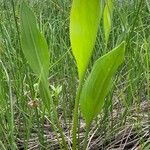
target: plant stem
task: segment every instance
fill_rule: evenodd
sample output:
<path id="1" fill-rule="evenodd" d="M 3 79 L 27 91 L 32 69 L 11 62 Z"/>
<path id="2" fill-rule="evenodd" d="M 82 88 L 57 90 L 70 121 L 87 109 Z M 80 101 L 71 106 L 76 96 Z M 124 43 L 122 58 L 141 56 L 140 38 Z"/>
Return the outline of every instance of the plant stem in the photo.
<path id="1" fill-rule="evenodd" d="M 5 75 L 6 73 L 7 83 L 9 88 L 9 92 L 10 106 L 10 132 L 11 146 L 12 150 L 15 150 L 16 148 L 15 138 L 14 133 L 15 124 L 14 123 L 14 111 L 13 106 L 14 108 L 12 93 L 11 82 L 7 71 L 2 61 L 0 61 L 1 64 L 3 69 L 4 69 Z"/>
<path id="2" fill-rule="evenodd" d="M 55 116 L 57 126 L 61 136 L 64 148 L 66 150 L 68 149 L 67 146 L 63 132 L 63 131 L 60 124 L 57 114 L 57 111 L 55 106 L 54 105 L 53 103 L 52 106 L 54 114 L 54 118 Z"/>
<path id="3" fill-rule="evenodd" d="M 149 89 L 150 85 L 150 78 L 149 73 L 150 69 L 149 62 L 149 56 L 148 47 L 148 43 L 144 34 L 145 40 L 144 41 L 144 45 L 146 53 L 146 71 L 147 77 L 146 75 L 147 81 L 147 99 L 149 100 L 150 98 L 150 89 L 149 91 L 150 87 Z M 150 111 L 148 111 L 148 119 L 150 122 Z M 150 104 L 150 100 L 149 102 L 148 100 L 148 104 Z M 150 129 L 149 127 L 149 131 L 150 133 Z"/>
<path id="4" fill-rule="evenodd" d="M 83 77 L 79 82 L 79 84 L 76 97 L 75 102 L 75 106 L 73 116 L 73 127 L 72 132 L 73 144 L 73 148 L 71 149 L 76 150 L 77 141 L 76 138 L 77 129 L 78 121 L 78 110 L 79 104 L 80 94 L 82 89 Z"/>
<path id="5" fill-rule="evenodd" d="M 67 146 L 65 139 L 65 137 L 63 133 L 63 131 L 60 124 L 58 117 L 57 111 L 52 99 L 50 95 L 49 89 L 49 85 L 47 84 L 48 82 L 43 81 L 42 86 L 43 87 L 44 87 L 45 92 L 46 92 L 44 97 L 49 99 L 50 100 L 51 108 L 51 110 L 48 105 L 47 107 L 48 103 L 47 105 L 45 101 L 45 104 L 49 113 L 50 117 L 52 120 L 52 125 L 55 132 L 57 134 L 56 128 L 53 126 L 55 123 L 56 121 L 57 127 L 61 136 L 64 148 L 66 150 L 68 149 Z M 53 116 L 52 114 L 53 111 Z M 58 139 L 59 141 L 59 136 Z M 61 148 L 61 145 L 60 146 Z"/>
<path id="6" fill-rule="evenodd" d="M 129 34 L 129 35 L 126 41 L 127 45 L 126 43 L 126 49 L 129 49 L 130 47 L 130 42 L 132 33 L 134 32 L 135 26 L 138 20 L 138 16 L 142 7 L 142 4 L 143 0 L 141 0 L 138 6 L 136 7 L 138 7 L 136 13 L 135 11 L 135 15 L 134 19 L 133 24 L 130 31 L 131 31 Z"/>
<path id="7" fill-rule="evenodd" d="M 87 124 L 86 127 L 85 137 L 83 150 L 86 150 L 87 148 L 88 140 L 88 136 L 90 129 L 90 127 L 91 123 L 89 124 Z"/>

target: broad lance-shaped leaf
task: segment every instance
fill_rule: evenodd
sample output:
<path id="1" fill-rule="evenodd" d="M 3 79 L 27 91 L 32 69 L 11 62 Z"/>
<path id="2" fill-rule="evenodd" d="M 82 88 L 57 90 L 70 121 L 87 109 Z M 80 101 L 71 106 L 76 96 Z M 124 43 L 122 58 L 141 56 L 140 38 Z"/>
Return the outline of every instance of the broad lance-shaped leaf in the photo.
<path id="1" fill-rule="evenodd" d="M 90 124 L 94 118 L 95 117 L 96 117 L 101 110 L 102 106 L 103 106 L 105 97 L 110 89 L 111 82 L 113 74 L 115 73 L 119 65 L 123 62 L 124 56 L 125 47 L 125 43 L 123 41 L 123 43 L 105 55 L 98 59 L 95 63 L 91 72 L 84 85 L 83 86 L 80 98 L 80 105 L 81 111 L 85 120 L 87 124 Z"/>
<path id="2" fill-rule="evenodd" d="M 49 54 L 48 47 L 46 41 L 44 37 L 40 32 L 37 27 L 36 19 L 33 12 L 31 10 L 24 1 L 23 3 L 22 1 L 21 10 L 21 39 L 22 49 L 25 56 L 31 68 L 34 72 L 36 74 L 42 79 L 46 80 L 48 76 L 49 70 Z"/>
<path id="3" fill-rule="evenodd" d="M 108 41 L 109 35 L 111 30 L 112 20 L 113 6 L 112 0 L 107 0 L 106 4 L 104 8 L 103 23 L 104 32 L 106 44 Z"/>
<path id="4" fill-rule="evenodd" d="M 43 101 L 47 109 L 50 110 L 50 101 L 48 93 L 49 89 L 48 88 L 48 82 L 47 82 L 49 70 L 49 54 L 48 47 L 46 41 L 44 37 L 40 32 L 37 27 L 37 23 L 34 14 L 24 1 L 23 3 L 22 1 L 21 10 L 21 39 L 22 49 L 26 59 L 28 62 L 31 68 L 34 72 L 40 79 L 40 91 L 42 98 L 43 96 Z"/>
<path id="5" fill-rule="evenodd" d="M 82 78 L 85 71 L 87 67 L 89 60 L 91 56 L 92 52 L 95 42 L 99 24 L 102 12 L 102 0 L 73 0 L 73 1 L 70 18 L 70 37 L 72 49 L 72 51 L 77 63 L 79 78 L 80 79 Z"/>

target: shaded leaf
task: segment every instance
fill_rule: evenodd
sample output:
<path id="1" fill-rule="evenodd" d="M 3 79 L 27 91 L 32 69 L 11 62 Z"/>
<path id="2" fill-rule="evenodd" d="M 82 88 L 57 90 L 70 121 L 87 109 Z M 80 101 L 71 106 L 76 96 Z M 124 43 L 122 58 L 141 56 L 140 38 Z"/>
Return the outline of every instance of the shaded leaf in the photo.
<path id="1" fill-rule="evenodd" d="M 33 12 L 31 10 L 26 4 L 25 2 L 22 2 L 21 9 L 21 39 L 22 49 L 25 56 L 32 70 L 40 77 L 46 80 L 48 76 L 49 70 L 49 54 L 48 47 L 46 41 L 44 37 L 40 32 L 37 27 L 36 19 Z"/>
<path id="2" fill-rule="evenodd" d="M 102 12 L 102 0 L 78 0 L 73 0 L 73 1 L 70 18 L 70 37 L 71 41 L 72 51 L 77 63 L 79 78 L 81 79 L 87 67 L 89 60 L 91 56 L 94 45 L 95 44 L 96 36 L 98 29 Z"/>
<path id="3" fill-rule="evenodd" d="M 85 119 L 87 124 L 90 124 L 92 121 L 94 117 L 96 117 L 101 110 L 102 107 L 104 103 L 104 99 L 110 89 L 111 82 L 113 74 L 115 73 L 119 65 L 123 62 L 124 56 L 125 47 L 125 43 L 123 41 L 123 43 L 105 55 L 97 60 L 94 65 L 92 70 L 83 87 L 80 98 L 80 106 L 82 114 Z"/>

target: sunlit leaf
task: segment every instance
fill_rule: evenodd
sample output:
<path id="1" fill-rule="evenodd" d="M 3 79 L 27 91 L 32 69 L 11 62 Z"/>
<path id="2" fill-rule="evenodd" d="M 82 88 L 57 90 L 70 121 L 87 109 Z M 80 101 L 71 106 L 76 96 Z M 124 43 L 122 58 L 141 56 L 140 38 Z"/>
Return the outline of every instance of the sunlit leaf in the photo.
<path id="1" fill-rule="evenodd" d="M 36 19 L 33 13 L 29 7 L 27 6 L 25 2 L 22 2 L 21 9 L 21 39 L 22 49 L 25 56 L 31 68 L 34 72 L 35 73 L 42 78 L 46 79 L 48 77 L 49 67 L 49 54 L 48 47 L 46 41 L 44 37 L 40 32 L 37 27 Z"/>
<path id="2" fill-rule="evenodd" d="M 87 67 L 89 60 L 91 56 L 94 45 L 95 44 L 96 36 L 98 29 L 102 12 L 102 0 L 73 0 L 73 1 L 70 18 L 70 37 L 71 41 L 72 51 L 77 63 L 79 78 L 81 79 Z"/>
<path id="3" fill-rule="evenodd" d="M 123 43 L 105 55 L 97 60 L 94 65 L 92 70 L 83 87 L 80 99 L 80 106 L 82 114 L 85 119 L 87 124 L 90 124 L 92 121 L 94 117 L 96 117 L 101 110 L 102 107 L 104 103 L 104 100 L 107 94 L 110 89 L 111 82 L 113 74 L 115 73 L 119 65 L 123 62 L 124 56 L 125 47 L 125 43 L 123 41 Z"/>
<path id="4" fill-rule="evenodd" d="M 107 44 L 109 36 L 111 30 L 112 18 L 113 9 L 112 0 L 107 0 L 106 4 L 104 8 L 103 24 L 104 30 L 105 40 Z"/>

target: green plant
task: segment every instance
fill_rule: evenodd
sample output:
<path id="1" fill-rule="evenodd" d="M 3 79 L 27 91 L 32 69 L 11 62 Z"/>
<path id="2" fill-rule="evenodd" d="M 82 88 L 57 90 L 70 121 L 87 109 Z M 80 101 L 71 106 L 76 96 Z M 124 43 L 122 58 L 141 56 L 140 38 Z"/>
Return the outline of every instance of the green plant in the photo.
<path id="1" fill-rule="evenodd" d="M 1 0 L 0 5 L 0 94 L 0 149 L 32 149 L 33 146 L 42 149 L 64 149 L 60 131 L 58 128 L 52 106 L 50 103 L 50 111 L 48 111 L 46 104 L 52 100 L 57 111 L 60 124 L 66 140 L 68 149 L 71 149 L 72 143 L 72 121 L 74 105 L 76 93 L 76 89 L 79 83 L 76 64 L 71 51 L 69 35 L 69 20 L 71 0 L 24 0 L 35 14 L 37 22 L 37 28 L 45 39 L 48 46 L 49 60 L 49 72 L 47 82 L 57 89 L 48 88 L 48 95 L 41 82 L 41 77 L 27 64 L 28 60 L 24 57 L 21 45 L 21 26 L 20 5 L 23 0 Z M 76 139 L 75 149 L 83 149 L 83 142 L 86 148 L 88 140 L 88 149 L 110 149 L 123 147 L 127 150 L 129 138 L 134 145 L 129 145 L 134 149 L 142 148 L 149 149 L 149 139 L 148 135 L 150 115 L 149 107 L 150 92 L 149 67 L 150 61 L 149 56 L 150 42 L 149 44 L 150 20 L 150 4 L 149 0 L 133 0 L 129 1 L 117 0 L 112 0 L 112 6 L 113 13 L 110 19 L 108 39 L 106 43 L 105 33 L 108 28 L 103 24 L 105 19 L 107 23 L 107 18 L 105 18 L 104 11 L 110 0 L 102 0 L 101 18 L 92 56 L 89 63 L 82 85 L 78 108 L 77 125 L 75 137 Z M 87 118 L 81 107 L 82 103 L 81 96 L 84 87 L 88 89 L 86 85 L 87 80 L 91 74 L 92 67 L 95 66 L 95 60 L 99 60 L 99 57 L 104 55 L 112 49 L 116 49 L 125 39 L 126 49 L 126 59 L 116 72 L 112 82 L 112 87 L 106 97 L 102 101 L 104 105 L 99 110 L 99 115 L 95 117 L 91 125 L 89 134 L 86 130 L 84 119 Z M 57 85 L 62 86 L 62 92 L 58 95 Z M 87 140 L 84 139 L 85 130 Z M 118 139 L 122 139 L 120 145 Z M 52 96 L 51 100 L 47 97 Z M 92 12 L 89 9 L 88 13 Z M 132 142 L 136 140 L 137 143 Z"/>
<path id="2" fill-rule="evenodd" d="M 50 59 L 48 48 L 46 41 L 44 37 L 40 32 L 37 27 L 36 19 L 32 12 L 26 5 L 27 4 L 23 2 L 21 8 L 21 34 L 22 40 L 21 38 L 22 49 L 25 56 L 31 68 L 34 72 L 40 79 L 40 81 L 43 87 L 46 88 L 47 88 L 48 84 L 47 80 L 48 78 L 50 63 L 49 59 Z M 50 109 L 50 100 L 48 99 L 44 101 L 45 105 L 49 111 Z"/>
<path id="3" fill-rule="evenodd" d="M 92 70 L 87 79 L 85 79 L 85 76 L 95 43 L 98 30 L 102 14 L 103 8 L 103 0 L 97 0 L 93 2 L 93 0 L 85 1 L 87 0 L 74 0 L 72 6 L 70 18 L 70 37 L 72 49 L 73 54 L 77 63 L 78 72 L 79 80 L 79 84 L 76 97 L 75 104 L 73 119 L 73 150 L 77 149 L 76 135 L 78 123 L 78 115 L 79 103 L 80 105 L 81 111 L 86 123 L 86 129 L 87 127 L 85 138 L 84 149 L 88 148 L 87 147 L 88 134 L 93 120 L 101 111 L 106 96 L 112 85 L 111 81 L 113 76 L 117 69 L 123 61 L 124 57 L 125 46 L 125 42 L 123 42 L 118 46 L 108 53 L 98 59 L 94 64 Z M 54 125 L 56 123 L 62 138 L 63 143 L 65 150 L 67 147 L 64 134 L 59 121 L 56 108 L 50 94 L 49 89 L 49 84 L 48 80 L 50 63 L 50 57 L 48 47 L 46 41 L 44 37 L 40 32 L 37 26 L 36 19 L 33 13 L 30 9 L 25 2 L 22 2 L 21 9 L 21 43 L 23 52 L 28 63 L 33 71 L 39 79 L 39 87 L 41 95 L 43 102 L 52 121 L 53 128 L 57 136 L 59 142 L 62 149 L 61 143 L 58 136 L 57 130 Z M 110 19 L 107 24 L 109 27 L 109 31 L 105 30 L 105 35 L 106 41 L 107 43 L 109 35 L 110 29 Z M 104 22 L 104 27 L 106 24 Z"/>
<path id="4" fill-rule="evenodd" d="M 56 129 L 54 125 L 56 123 L 62 138 L 62 139 L 65 149 L 67 149 L 67 146 L 65 140 L 64 135 L 61 128 L 58 118 L 57 112 L 54 104 L 52 100 L 51 96 L 49 92 L 49 85 L 48 78 L 50 63 L 49 64 L 50 58 L 48 48 L 46 41 L 44 37 L 37 27 L 36 19 L 33 13 L 30 8 L 29 8 L 25 2 L 22 2 L 21 9 L 21 43 L 23 52 L 31 68 L 37 76 L 39 79 L 39 84 L 40 94 L 41 94 L 44 105 L 47 109 L 48 114 L 49 113 L 52 120 L 53 129 L 54 129 L 57 136 L 58 141 L 59 141 Z M 61 143 L 60 146 L 61 148 Z"/>
<path id="5" fill-rule="evenodd" d="M 87 1 L 83 0 L 82 1 L 78 0 L 74 0 L 72 6 L 70 22 L 70 36 L 73 54 L 76 60 L 78 69 L 79 79 L 79 85 L 75 102 L 74 116 L 73 127 L 73 149 L 76 149 L 76 130 L 78 122 L 78 112 L 79 100 L 82 114 L 86 121 L 87 127 L 87 132 L 86 136 L 84 149 L 86 148 L 87 136 L 92 121 L 97 115 L 100 111 L 103 105 L 105 96 L 106 96 L 110 88 L 111 83 L 111 79 L 113 75 L 118 67 L 123 61 L 124 57 L 125 44 L 123 43 L 109 53 L 100 58 L 94 65 L 90 75 L 83 86 L 84 81 L 84 77 L 87 69 L 88 64 L 90 60 L 95 42 L 98 29 L 101 18 L 101 14 L 103 9 L 103 4 L 102 6 L 103 1 L 97 0 L 93 2 L 92 0 Z M 110 30 L 110 17 L 109 10 L 106 5 L 104 14 L 109 16 L 105 18 L 109 20 L 106 22 L 104 18 L 104 27 L 105 25 L 109 26 L 109 32 L 105 27 L 105 37 L 107 43 Z M 110 0 L 108 5 L 112 5 Z"/>

